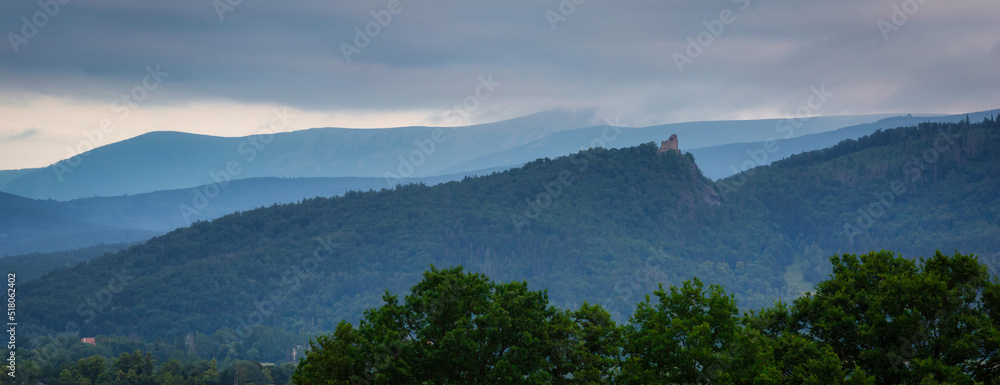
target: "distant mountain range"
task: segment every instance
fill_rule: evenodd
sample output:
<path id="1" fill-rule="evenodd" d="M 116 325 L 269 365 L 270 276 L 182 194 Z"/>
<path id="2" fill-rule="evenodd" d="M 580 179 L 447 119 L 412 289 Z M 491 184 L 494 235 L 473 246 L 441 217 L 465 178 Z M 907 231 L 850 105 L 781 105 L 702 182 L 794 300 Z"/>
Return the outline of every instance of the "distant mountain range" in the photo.
<path id="1" fill-rule="evenodd" d="M 0 192 L 0 257 L 24 253 L 37 252 L 57 251 L 93 245 L 103 241 L 126 242 L 145 240 L 163 232 L 132 228 L 112 222 L 95 222 L 74 207 L 61 202 L 34 200 Z"/>
<path id="2" fill-rule="evenodd" d="M 33 253 L 14 256 L 4 257 L 0 263 L 6 271 L 16 272 L 18 279 L 25 281 L 32 280 L 52 271 L 70 268 L 103 255 L 120 251 L 137 243 L 118 243 L 114 244 L 99 244 L 83 248 L 47 253 Z"/>
<path id="3" fill-rule="evenodd" d="M 973 122 L 1000 115 L 1000 109 L 966 114 L 927 116 L 906 115 L 881 119 L 875 122 L 850 126 L 830 131 L 788 138 L 778 135 L 773 142 L 763 141 L 748 143 L 733 143 L 710 147 L 694 148 L 689 150 L 697 159 L 699 166 L 708 178 L 719 179 L 731 176 L 750 167 L 769 164 L 775 161 L 797 154 L 833 146 L 842 141 L 850 139 L 856 139 L 880 130 L 917 125 L 926 122 L 939 122 L 956 123 L 968 117 Z"/>
<path id="4" fill-rule="evenodd" d="M 682 123 L 638 128 L 608 127 L 616 122 L 596 122 L 594 110 L 569 111 L 556 110 L 501 122 L 456 128 L 410 127 L 382 129 L 319 128 L 293 132 L 235 138 L 217 137 L 175 132 L 154 132 L 98 148 L 41 169 L 0 171 L 0 191 L 29 198 L 65 200 L 94 197 L 107 197 L 186 188 L 230 180 L 267 177 L 288 178 L 339 177 L 409 178 L 453 174 L 500 167 L 514 167 L 538 158 L 559 156 L 594 146 L 617 148 L 664 140 L 672 134 L 679 134 L 683 150 L 742 142 L 755 142 L 783 136 L 797 137 L 875 121 L 888 115 L 818 117 L 794 121 L 794 126 L 783 120 L 756 120 Z"/>
<path id="5" fill-rule="evenodd" d="M 554 305 L 566 308 L 585 300 L 599 302 L 620 318 L 659 283 L 675 285 L 696 275 L 706 283 L 720 283 L 746 308 L 772 305 L 772 300 L 797 296 L 830 273 L 828 256 L 886 248 L 911 258 L 932 255 L 935 250 L 978 254 L 990 268 L 998 268 L 1000 229 L 1000 123 L 993 119 L 984 122 L 934 123 L 882 131 L 827 148 L 801 154 L 715 182 L 704 177 L 690 155 L 670 151 L 662 154 L 651 144 L 612 150 L 592 150 L 554 159 L 541 159 L 504 172 L 431 186 L 409 185 L 377 192 L 358 192 L 241 212 L 179 229 L 116 253 L 21 284 L 21 305 L 32 310 L 22 318 L 27 333 L 56 333 L 73 321 L 84 335 L 116 334 L 168 339 L 193 333 L 228 333 L 252 326 L 243 344 L 265 343 L 276 333 L 329 333 L 340 320 L 357 321 L 363 311 L 379 304 L 386 289 L 403 294 L 431 264 L 441 267 L 461 265 L 499 281 L 526 280 L 533 286 L 547 289 Z M 123 282 L 125 288 L 97 302 L 109 281 Z"/>
<path id="6" fill-rule="evenodd" d="M 765 165 L 790 155 L 826 147 L 882 129 L 926 122 L 958 122 L 967 115 L 886 117 L 881 115 L 684 123 L 634 128 L 595 124 L 595 110 L 568 111 L 556 110 L 497 123 L 447 129 L 426 127 L 361 130 L 326 128 L 255 137 L 227 138 L 171 132 L 155 132 L 95 149 L 77 158 L 40 169 L 0 171 L 0 220 L 0 256 L 66 250 L 99 244 L 141 241 L 200 220 L 210 220 L 234 212 L 317 197 L 331 197 L 349 191 L 389 188 L 402 183 L 435 184 L 517 167 L 538 158 L 552 158 L 590 147 L 618 148 L 659 141 L 675 133 L 680 137 L 682 150 L 692 152 L 706 177 L 720 179 L 751 166 Z M 968 114 L 974 121 L 994 115 L 997 111 Z"/>
<path id="7" fill-rule="evenodd" d="M 35 200 L 0 192 L 0 256 L 67 250 L 101 244 L 142 241 L 197 221 L 211 220 L 230 213 L 279 204 L 298 202 L 308 198 L 337 196 L 349 191 L 379 190 L 391 187 L 384 178 L 255 178 L 235 180 L 222 185 L 211 184 L 192 188 L 163 191 L 127 196 L 75 199 L 70 201 Z M 394 181 L 401 184 L 418 183 L 432 185 L 453 180 L 458 180 L 470 175 L 491 173 L 491 169 L 478 172 L 422 178 L 411 178 Z"/>
<path id="8" fill-rule="evenodd" d="M 558 131 L 594 125 L 594 110 L 566 111 L 559 110 L 495 123 L 455 128 L 409 127 L 378 129 L 317 128 L 293 132 L 230 138 L 174 132 L 155 132 L 100 147 L 70 159 L 39 169 L 0 172 L 0 191 L 31 198 L 64 200 L 137 194 L 205 185 L 227 180 L 268 177 L 286 178 L 337 177 L 409 178 L 447 174 L 443 170 L 465 160 L 529 143 Z"/>

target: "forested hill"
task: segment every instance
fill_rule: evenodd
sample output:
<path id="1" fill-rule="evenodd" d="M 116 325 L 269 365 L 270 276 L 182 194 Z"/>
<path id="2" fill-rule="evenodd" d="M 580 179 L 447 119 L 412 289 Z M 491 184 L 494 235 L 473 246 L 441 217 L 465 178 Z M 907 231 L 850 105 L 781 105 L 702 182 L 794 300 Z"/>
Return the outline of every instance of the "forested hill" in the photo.
<path id="1" fill-rule="evenodd" d="M 620 318 L 631 314 L 634 305 L 658 283 L 677 284 L 695 275 L 707 283 L 723 283 L 745 309 L 768 306 L 775 297 L 797 295 L 808 282 L 830 270 L 825 258 L 838 251 L 895 248 L 915 256 L 953 247 L 982 255 L 996 250 L 997 216 L 998 125 L 992 121 L 891 130 L 752 170 L 716 184 L 703 177 L 691 157 L 674 152 L 657 154 L 654 144 L 616 150 L 592 150 L 552 160 L 544 159 L 501 173 L 430 187 L 413 185 L 377 192 L 362 192 L 239 213 L 178 230 L 115 254 L 23 284 L 20 299 L 32 332 L 62 331 L 69 322 L 79 325 L 81 335 L 110 334 L 174 338 L 192 331 L 207 333 L 257 323 L 294 332 L 330 331 L 340 319 L 358 320 L 363 309 L 375 307 L 386 289 L 399 293 L 414 284 L 432 263 L 439 267 L 462 265 L 499 281 L 526 280 L 536 289 L 547 288 L 555 305 L 571 309 L 584 300 L 601 303 Z M 898 177 L 906 187 L 873 223 L 849 240 L 844 225 L 854 223 L 858 208 L 867 208 Z M 909 179 L 907 162 L 945 141 L 951 148 L 938 150 L 937 161 L 923 163 L 919 179 Z M 938 141 L 939 130 L 952 137 Z"/>
<path id="2" fill-rule="evenodd" d="M 698 275 L 711 282 L 725 282 L 743 297 L 757 297 L 763 305 L 780 294 L 785 282 L 775 272 L 790 256 L 786 241 L 766 221 L 766 210 L 752 201 L 722 202 L 708 180 L 702 177 L 691 158 L 674 152 L 657 155 L 652 144 L 618 150 L 593 150 L 553 160 L 538 160 L 516 170 L 430 187 L 414 185 L 378 192 L 362 192 L 239 213 L 170 233 L 111 256 L 101 257 L 84 266 L 57 272 L 23 285 L 22 303 L 32 324 L 59 331 L 70 321 L 80 324 L 81 334 L 138 334 L 147 337 L 172 336 L 194 330 L 209 333 L 220 327 L 237 328 L 261 301 L 273 301 L 274 309 L 264 323 L 294 330 L 327 331 L 343 318 L 358 319 L 363 309 L 378 305 L 385 290 L 403 291 L 417 281 L 431 263 L 442 267 L 460 264 L 500 280 L 528 280 L 551 291 L 555 303 L 568 304 L 597 298 L 627 316 L 636 302 L 659 282 L 676 282 Z M 126 282 L 105 307 L 91 298 L 113 282 L 116 289 L 121 276 Z"/>
<path id="3" fill-rule="evenodd" d="M 794 241 L 792 246 L 807 281 L 816 282 L 826 279 L 829 271 L 828 256 L 884 249 L 897 251 L 909 257 L 926 256 L 936 249 L 948 252 L 959 250 L 973 251 L 996 272 L 1000 264 L 1000 127 L 993 119 L 974 124 L 967 121 L 955 124 L 927 123 L 914 127 L 880 131 L 856 140 L 849 140 L 827 149 L 805 153 L 719 181 L 717 185 L 722 195 L 751 196 L 766 206 L 770 219 L 780 226 L 783 234 Z"/>

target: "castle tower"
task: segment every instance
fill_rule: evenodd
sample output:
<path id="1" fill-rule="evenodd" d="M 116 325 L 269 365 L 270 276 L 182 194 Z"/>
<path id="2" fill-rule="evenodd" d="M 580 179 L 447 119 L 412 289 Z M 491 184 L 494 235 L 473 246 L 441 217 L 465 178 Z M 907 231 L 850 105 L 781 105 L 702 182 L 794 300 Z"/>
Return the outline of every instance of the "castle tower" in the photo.
<path id="1" fill-rule="evenodd" d="M 661 154 L 665 152 L 671 151 L 675 151 L 680 153 L 678 143 L 677 135 L 673 133 L 668 140 L 661 142 L 661 147 L 657 150 L 657 154 Z"/>

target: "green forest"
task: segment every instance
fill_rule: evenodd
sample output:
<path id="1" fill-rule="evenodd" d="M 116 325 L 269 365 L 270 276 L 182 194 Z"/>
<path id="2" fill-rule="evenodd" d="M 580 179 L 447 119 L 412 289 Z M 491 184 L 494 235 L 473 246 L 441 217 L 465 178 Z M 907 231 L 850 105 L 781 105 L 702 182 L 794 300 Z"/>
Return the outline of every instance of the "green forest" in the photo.
<path id="1" fill-rule="evenodd" d="M 386 292 L 384 306 L 368 311 L 357 327 L 343 321 L 332 335 L 318 337 L 293 376 L 295 384 L 607 384 L 1000 384 L 1000 284 L 974 256 L 937 254 L 917 262 L 885 250 L 861 255 L 848 254 L 831 258 L 833 274 L 810 293 L 787 304 L 780 302 L 758 312 L 739 313 L 735 298 L 718 285 L 706 285 L 696 278 L 665 290 L 662 285 L 638 304 L 628 323 L 619 326 L 601 306 L 583 303 L 573 311 L 550 307 L 546 292 L 531 291 L 525 282 L 494 283 L 483 275 L 465 273 L 462 268 L 429 271 L 404 299 Z"/>
<path id="2" fill-rule="evenodd" d="M 735 297 L 719 285 L 707 285 L 697 278 L 647 294 L 626 323 L 618 324 L 602 306 L 585 302 L 570 310 L 551 305 L 547 292 L 531 290 L 526 282 L 497 283 L 482 274 L 466 272 L 462 267 L 439 269 L 431 267 L 404 298 L 386 291 L 381 306 L 367 310 L 358 325 L 341 320 L 334 332 L 314 338 L 299 365 L 235 361 L 222 370 L 215 360 L 184 363 L 172 358 L 160 364 L 156 355 L 138 350 L 109 358 L 96 355 L 42 367 L 29 360 L 19 364 L 16 378 L 4 378 L 6 384 L 199 384 L 521 384 L 1000 384 L 1000 283 L 975 256 L 935 254 L 915 261 L 886 250 L 861 255 L 847 254 L 831 257 L 832 275 L 812 291 L 788 304 L 778 300 L 770 308 L 740 313 Z"/>
<path id="3" fill-rule="evenodd" d="M 539 159 L 520 168 L 434 186 L 410 185 L 239 212 L 208 222 L 201 222 L 71 267 L 19 282 L 20 343 L 36 356 L 37 370 L 45 378 L 57 378 L 81 360 L 100 355 L 111 377 L 120 354 L 149 353 L 155 360 L 150 376 L 175 359 L 187 378 L 207 372 L 213 359 L 220 375 L 230 368 L 258 369 L 280 384 L 295 350 L 300 359 L 313 337 L 341 331 L 347 322 L 360 334 L 372 311 L 387 305 L 386 291 L 406 296 L 423 281 L 429 265 L 482 275 L 496 282 L 522 282 L 526 291 L 544 294 L 545 308 L 606 314 L 615 325 L 632 325 L 656 306 L 645 298 L 662 287 L 710 292 L 721 286 L 737 314 L 763 314 L 804 309 L 797 302 L 837 272 L 828 257 L 886 249 L 911 262 L 931 250 L 972 253 L 995 276 L 1000 260 L 1000 124 L 988 118 L 982 122 L 930 123 L 882 131 L 823 150 L 804 153 L 715 182 L 704 177 L 691 154 L 657 153 L 655 144 L 611 150 L 597 148 L 554 159 Z M 51 257 L 69 262 L 96 250 L 83 250 Z M 100 342 L 95 346 L 78 342 L 91 336 Z M 737 317 L 745 335 L 748 319 Z M 801 334 L 805 339 L 820 341 L 815 334 Z M 807 322 L 795 327 L 816 329 Z"/>
<path id="4" fill-rule="evenodd" d="M 37 278 L 52 271 L 70 268 L 103 255 L 120 251 L 133 244 L 126 243 L 116 243 L 114 244 L 103 244 L 82 248 L 50 253 L 34 253 L 7 257 L 3 257 L 3 264 L 8 271 L 17 272 L 19 279 L 25 281 Z"/>

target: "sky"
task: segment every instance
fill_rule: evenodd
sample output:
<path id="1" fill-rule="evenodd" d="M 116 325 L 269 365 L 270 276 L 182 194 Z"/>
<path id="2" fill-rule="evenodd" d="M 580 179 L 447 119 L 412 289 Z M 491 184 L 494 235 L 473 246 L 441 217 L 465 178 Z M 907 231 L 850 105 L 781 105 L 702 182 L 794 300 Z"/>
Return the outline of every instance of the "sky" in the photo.
<path id="1" fill-rule="evenodd" d="M 899 113 L 960 113 L 1000 108 L 1000 3 L 995 0 L 843 0 L 839 1 L 671 0 L 454 1 L 398 0 L 306 1 L 188 0 L 37 0 L 0 2 L 0 169 L 42 167 L 84 151 L 153 131 L 170 130 L 222 136 L 248 136 L 267 129 L 276 116 L 293 117 L 280 130 L 289 131 L 317 127 L 380 128 L 418 125 L 453 126 L 496 121 L 556 108 L 597 108 L 601 117 L 638 126 L 688 121 L 790 117 L 806 102 L 814 87 L 831 95 L 812 115 Z"/>

